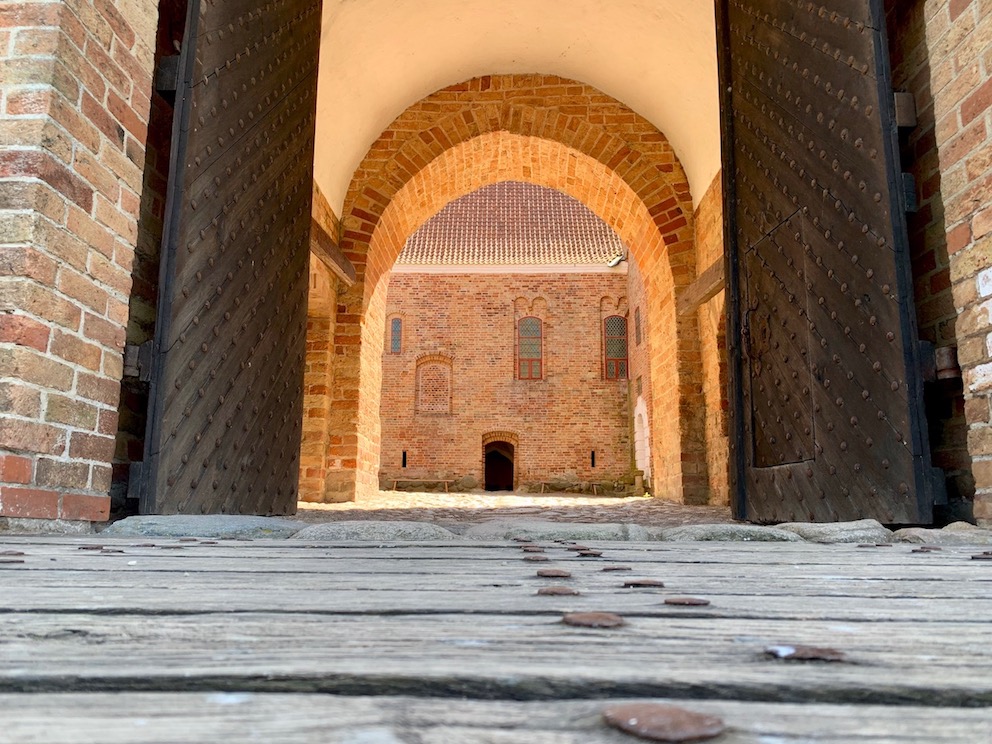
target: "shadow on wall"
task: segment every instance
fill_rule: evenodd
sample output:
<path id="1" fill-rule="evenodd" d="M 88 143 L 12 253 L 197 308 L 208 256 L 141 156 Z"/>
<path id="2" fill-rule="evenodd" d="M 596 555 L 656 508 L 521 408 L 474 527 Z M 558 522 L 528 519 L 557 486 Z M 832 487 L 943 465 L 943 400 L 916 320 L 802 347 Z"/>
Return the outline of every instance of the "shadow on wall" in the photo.
<path id="1" fill-rule="evenodd" d="M 954 245 L 958 230 L 947 233 L 946 211 L 941 194 L 941 171 L 936 144 L 936 119 L 931 83 L 933 76 L 926 39 L 926 3 L 922 0 L 885 0 L 894 88 L 911 94 L 916 108 L 916 125 L 900 127 L 900 153 L 903 169 L 915 179 L 915 194 L 909 195 L 908 217 L 909 244 L 919 336 L 939 350 L 938 359 L 957 359 L 957 314 L 952 296 L 949 254 L 959 247 Z M 975 488 L 971 458 L 968 451 L 963 380 L 954 360 L 946 369 L 937 369 L 936 378 L 926 382 L 924 390 L 926 417 L 933 465 L 945 470 L 949 501 L 947 507 L 938 507 L 935 516 L 938 522 L 971 518 Z"/>

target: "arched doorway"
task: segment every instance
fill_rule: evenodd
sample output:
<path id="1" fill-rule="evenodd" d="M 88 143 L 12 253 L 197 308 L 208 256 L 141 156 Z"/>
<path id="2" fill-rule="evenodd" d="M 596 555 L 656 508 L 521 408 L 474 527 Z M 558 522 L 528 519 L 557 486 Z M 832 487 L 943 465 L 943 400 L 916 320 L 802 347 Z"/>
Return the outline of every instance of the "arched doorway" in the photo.
<path id="1" fill-rule="evenodd" d="M 505 441 L 494 441 L 486 444 L 484 450 L 485 472 L 485 490 L 490 491 L 512 491 L 514 487 L 514 457 L 515 449 L 513 444 Z"/>

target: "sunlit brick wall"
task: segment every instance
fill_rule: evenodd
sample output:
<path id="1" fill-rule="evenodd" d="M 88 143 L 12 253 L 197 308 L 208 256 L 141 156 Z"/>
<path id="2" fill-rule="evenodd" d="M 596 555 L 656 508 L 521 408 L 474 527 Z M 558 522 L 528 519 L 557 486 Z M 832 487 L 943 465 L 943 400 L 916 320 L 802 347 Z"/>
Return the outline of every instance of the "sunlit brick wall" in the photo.
<path id="1" fill-rule="evenodd" d="M 602 305 L 607 304 L 610 314 L 626 314 L 626 278 L 623 273 L 529 275 L 525 274 L 427 274 L 402 272 L 390 275 L 386 314 L 403 318 L 404 344 L 400 354 L 383 353 L 380 481 L 388 487 L 394 478 L 430 478 L 459 479 L 469 475 L 482 484 L 483 436 L 492 431 L 512 431 L 519 442 L 515 456 L 518 483 L 522 485 L 573 478 L 583 482 L 611 482 L 629 475 L 631 469 L 626 380 L 606 380 L 603 371 Z M 523 317 L 540 317 L 543 327 L 543 380 L 521 380 L 516 373 L 516 322 Z M 407 468 L 402 468 L 402 452 L 407 451 Z M 591 452 L 596 451 L 596 467 L 591 464 Z"/>
<path id="2" fill-rule="evenodd" d="M 152 74 L 157 5 L 153 0 L 122 2 L 75 0 L 71 2 L 4 3 L 0 8 L 0 516 L 71 520 L 101 520 L 107 517 L 125 333 L 135 245 Z"/>

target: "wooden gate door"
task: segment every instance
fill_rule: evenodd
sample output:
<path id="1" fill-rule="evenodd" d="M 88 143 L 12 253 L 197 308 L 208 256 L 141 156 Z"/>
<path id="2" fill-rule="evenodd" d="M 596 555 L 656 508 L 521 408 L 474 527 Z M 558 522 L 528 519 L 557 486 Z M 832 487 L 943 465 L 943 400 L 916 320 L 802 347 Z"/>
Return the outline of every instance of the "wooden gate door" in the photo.
<path id="1" fill-rule="evenodd" d="M 923 413 L 919 356 L 882 0 L 718 0 L 718 36 L 720 40 L 729 328 L 732 384 L 731 475 L 736 517 L 757 521 L 878 519 L 886 523 L 930 523 L 935 490 Z"/>
<path id="2" fill-rule="evenodd" d="M 141 504 L 143 513 L 221 513 L 283 514 L 295 512 L 301 425 L 317 59 L 321 21 L 320 0 L 190 0 L 179 74 L 151 394 Z"/>

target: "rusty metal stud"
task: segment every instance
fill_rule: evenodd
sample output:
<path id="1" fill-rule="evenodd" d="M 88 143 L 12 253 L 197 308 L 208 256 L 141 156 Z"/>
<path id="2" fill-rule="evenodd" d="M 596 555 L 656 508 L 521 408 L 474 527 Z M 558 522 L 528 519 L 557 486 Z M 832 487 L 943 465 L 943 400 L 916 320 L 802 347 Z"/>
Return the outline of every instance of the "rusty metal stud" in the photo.
<path id="1" fill-rule="evenodd" d="M 603 612 L 583 612 L 581 613 L 569 613 L 564 615 L 562 619 L 562 623 L 573 626 L 602 629 L 609 629 L 623 626 L 625 622 L 622 616 L 613 613 Z"/>
<path id="2" fill-rule="evenodd" d="M 536 594 L 542 596 L 576 596 L 580 594 L 580 592 L 572 587 L 562 586 L 550 586 L 546 587 L 542 587 L 537 590 Z"/>
<path id="3" fill-rule="evenodd" d="M 536 573 L 537 576 L 541 578 L 570 578 L 571 574 L 569 571 L 561 569 L 539 569 Z"/>

